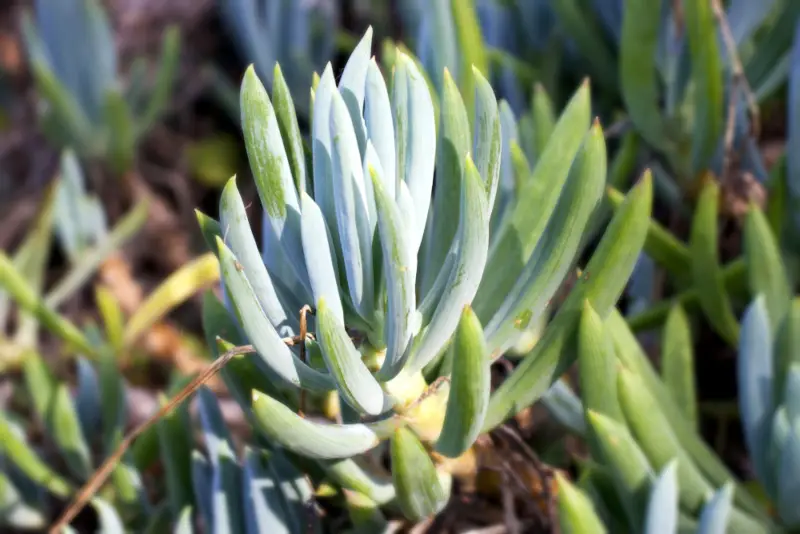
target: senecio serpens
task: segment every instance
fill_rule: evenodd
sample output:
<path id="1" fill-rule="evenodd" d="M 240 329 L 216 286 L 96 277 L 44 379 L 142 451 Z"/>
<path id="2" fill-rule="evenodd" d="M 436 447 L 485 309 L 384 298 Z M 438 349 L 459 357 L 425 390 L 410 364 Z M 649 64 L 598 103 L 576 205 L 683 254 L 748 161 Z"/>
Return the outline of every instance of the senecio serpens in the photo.
<path id="1" fill-rule="evenodd" d="M 457 458 L 469 450 L 479 435 L 541 397 L 575 357 L 570 340 L 585 300 L 605 316 L 619 297 L 643 243 L 651 200 L 650 177 L 646 174 L 616 214 L 585 271 L 593 275 L 580 278 L 537 345 L 514 374 L 490 397 L 490 364 L 546 312 L 553 295 L 573 269 L 585 229 L 603 193 L 607 165 L 603 131 L 597 122 L 590 126 L 589 86 L 585 82 L 569 101 L 533 171 L 519 180 L 502 178 L 513 169 L 500 105 L 484 75 L 473 69 L 476 85 L 473 121 L 452 78 L 446 71 L 438 125 L 431 90 L 414 60 L 397 49 L 389 86 L 371 55 L 371 28 L 349 57 L 338 84 L 329 64 L 311 92 L 310 160 L 306 158 L 291 96 L 276 65 L 271 99 L 251 66 L 241 87 L 241 111 L 247 154 L 264 211 L 263 242 L 259 250 L 233 177 L 222 192 L 219 223 L 199 213 L 200 223 L 220 262 L 227 310 L 238 320 L 220 327 L 225 308 L 218 302 L 207 300 L 207 335 L 218 335 L 218 351 L 229 350 L 236 341 L 253 344 L 261 377 L 226 381 L 258 429 L 272 442 L 300 456 L 317 460 L 335 472 L 348 460 L 390 440 L 392 491 L 369 495 L 380 504 L 395 499 L 408 518 L 424 518 L 440 510 L 448 500 L 451 477 L 442 458 Z M 306 415 L 305 394 L 320 407 L 333 395 L 339 405 L 327 422 Z M 492 217 L 502 222 L 490 233 Z"/>

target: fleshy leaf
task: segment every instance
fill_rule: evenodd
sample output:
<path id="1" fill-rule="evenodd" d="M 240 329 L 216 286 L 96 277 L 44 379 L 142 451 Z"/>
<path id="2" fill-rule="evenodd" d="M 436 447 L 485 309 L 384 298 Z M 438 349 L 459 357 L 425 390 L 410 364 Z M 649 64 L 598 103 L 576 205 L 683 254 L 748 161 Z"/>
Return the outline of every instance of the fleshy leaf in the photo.
<path id="1" fill-rule="evenodd" d="M 421 521 L 439 512 L 447 502 L 448 497 L 441 485 L 431 458 L 418 438 L 411 430 L 402 427 L 395 430 L 391 439 L 391 470 L 395 487 L 397 491 L 397 500 L 400 507 L 406 517 L 415 521 Z"/>
<path id="2" fill-rule="evenodd" d="M 457 458 L 467 451 L 475 441 L 480 433 L 489 400 L 491 384 L 490 360 L 481 325 L 470 306 L 464 306 L 451 348 L 452 368 L 450 388 L 443 426 L 435 447 L 438 452 L 450 458 Z"/>

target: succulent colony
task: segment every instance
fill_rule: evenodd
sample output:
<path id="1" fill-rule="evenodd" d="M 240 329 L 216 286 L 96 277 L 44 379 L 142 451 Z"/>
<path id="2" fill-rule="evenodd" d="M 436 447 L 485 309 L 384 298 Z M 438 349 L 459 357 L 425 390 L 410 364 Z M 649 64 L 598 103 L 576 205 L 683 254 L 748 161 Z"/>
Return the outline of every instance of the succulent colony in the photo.
<path id="1" fill-rule="evenodd" d="M 535 377 L 534 391 L 521 385 L 531 372 L 521 368 L 490 402 L 490 366 L 492 358 L 510 346 L 530 322 L 539 318 L 571 269 L 582 246 L 582 233 L 603 193 L 606 166 L 603 134 L 599 124 L 589 125 L 588 84 L 573 95 L 530 179 L 519 186 L 518 197 L 498 203 L 501 166 L 511 164 L 502 151 L 503 129 L 494 92 L 477 70 L 474 113 L 470 119 L 458 89 L 446 72 L 438 133 L 429 88 L 412 60 L 399 52 L 389 83 L 370 55 L 371 34 L 369 30 L 351 55 L 337 84 L 329 64 L 313 90 L 310 165 L 298 130 L 291 99 L 276 68 L 271 100 L 252 67 L 245 75 L 241 91 L 241 113 L 248 155 L 264 213 L 262 247 L 259 251 L 234 177 L 222 192 L 219 223 L 200 213 L 200 222 L 219 259 L 227 309 L 235 325 L 220 331 L 221 312 L 207 299 L 207 335 L 219 335 L 220 351 L 236 339 L 252 343 L 263 389 L 228 380 L 258 430 L 272 442 L 297 455 L 330 463 L 363 455 L 389 440 L 393 494 L 406 516 L 420 519 L 438 511 L 449 500 L 449 475 L 433 461 L 438 456 L 456 458 L 467 451 L 482 431 L 503 422 L 507 415 L 544 393 L 551 383 L 547 373 Z M 587 270 L 597 264 L 596 279 L 584 274 L 542 342 L 545 354 L 530 358 L 556 379 L 556 360 L 569 341 L 585 298 L 607 314 L 624 284 L 601 284 L 614 271 L 626 278 L 644 238 L 642 228 L 624 222 L 649 216 L 650 178 L 645 177 L 613 222 Z M 321 421 L 306 413 L 305 392 L 324 403 L 332 396 L 341 408 L 332 412 L 340 422 Z M 501 221 L 494 233 L 489 231 L 494 209 Z"/>

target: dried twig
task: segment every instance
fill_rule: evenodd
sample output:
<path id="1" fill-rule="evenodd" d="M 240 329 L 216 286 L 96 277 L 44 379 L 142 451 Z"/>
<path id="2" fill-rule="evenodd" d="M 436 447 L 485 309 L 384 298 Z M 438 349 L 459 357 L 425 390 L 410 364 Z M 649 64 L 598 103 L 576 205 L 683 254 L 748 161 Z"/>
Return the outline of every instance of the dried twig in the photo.
<path id="1" fill-rule="evenodd" d="M 117 464 L 136 439 L 148 429 L 191 395 L 201 386 L 224 367 L 233 357 L 255 352 L 252 344 L 233 348 L 223 354 L 195 378 L 172 399 L 134 429 L 122 440 L 117 448 L 93 474 L 83 487 L 78 491 L 73 500 L 64 512 L 52 526 L 49 531 L 50 534 L 57 534 L 73 520 L 105 482 Z"/>
<path id="2" fill-rule="evenodd" d="M 720 0 L 711 0 L 712 10 L 719 26 L 723 41 L 731 66 L 731 87 L 729 97 L 726 128 L 724 134 L 724 150 L 721 176 L 724 181 L 730 165 L 730 158 L 732 153 L 735 123 L 737 91 L 741 89 L 747 104 L 750 123 L 750 135 L 757 139 L 760 135 L 760 113 L 756 98 L 745 75 L 743 66 L 724 9 L 721 4 Z"/>
<path id="3" fill-rule="evenodd" d="M 311 312 L 310 306 L 304 305 L 300 311 L 299 336 L 301 341 L 299 346 L 300 360 L 307 364 L 305 345 L 305 340 L 307 332 L 307 313 Z M 299 401 L 299 415 L 304 417 L 305 410 L 306 392 L 301 387 Z"/>

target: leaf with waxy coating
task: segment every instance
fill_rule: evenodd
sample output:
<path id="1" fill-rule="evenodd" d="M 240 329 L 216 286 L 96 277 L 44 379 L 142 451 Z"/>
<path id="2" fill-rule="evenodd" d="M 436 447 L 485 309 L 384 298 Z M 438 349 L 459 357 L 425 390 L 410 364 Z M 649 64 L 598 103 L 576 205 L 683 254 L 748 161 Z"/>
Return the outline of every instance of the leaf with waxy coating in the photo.
<path id="1" fill-rule="evenodd" d="M 291 451 L 307 457 L 319 459 L 335 459 L 348 458 L 365 452 L 376 446 L 383 437 L 387 437 L 395 424 L 392 420 L 385 423 L 365 424 L 356 423 L 339 425 L 314 422 L 300 417 L 283 404 L 260 392 L 253 391 L 252 405 L 256 426 L 265 436 Z"/>
<path id="2" fill-rule="evenodd" d="M 480 433 L 489 400 L 491 384 L 490 360 L 481 325 L 470 306 L 464 306 L 451 349 L 452 367 L 450 387 L 443 427 L 436 444 L 436 450 L 447 457 L 457 458 L 467 451 L 475 441 Z"/>
<path id="3" fill-rule="evenodd" d="M 417 437 L 411 430 L 402 427 L 395 430 L 391 439 L 391 468 L 398 504 L 406 517 L 415 521 L 421 521 L 439 512 L 447 502 L 448 496 L 442 487 L 434 465 L 428 453 Z"/>
<path id="4" fill-rule="evenodd" d="M 317 337 L 326 365 L 337 384 L 337 388 L 344 399 L 354 408 L 367 415 L 379 415 L 383 410 L 385 397 L 381 387 L 362 360 L 361 355 L 351 341 L 343 323 L 331 312 L 324 298 L 320 300 L 317 304 Z"/>

